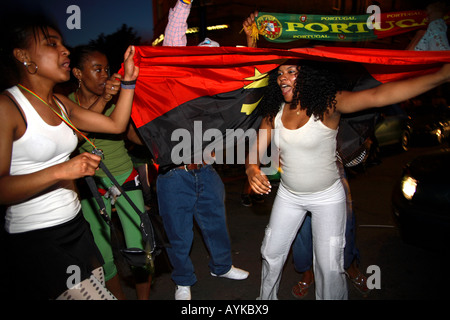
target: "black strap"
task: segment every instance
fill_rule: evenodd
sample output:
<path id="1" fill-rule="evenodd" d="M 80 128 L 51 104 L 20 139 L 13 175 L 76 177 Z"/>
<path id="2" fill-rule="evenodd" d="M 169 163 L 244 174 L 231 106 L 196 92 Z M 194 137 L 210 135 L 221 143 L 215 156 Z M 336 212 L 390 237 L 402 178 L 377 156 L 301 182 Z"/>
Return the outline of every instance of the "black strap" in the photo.
<path id="1" fill-rule="evenodd" d="M 136 212 L 139 216 L 141 220 L 140 227 L 144 242 L 146 242 L 150 247 L 150 252 L 153 252 L 156 246 L 153 228 L 150 219 L 149 215 L 145 212 L 145 213 L 139 210 L 134 203 L 129 197 L 122 187 L 117 181 L 107 168 L 105 164 L 101 160 L 98 167 L 103 170 L 109 178 L 114 184 Z"/>
<path id="2" fill-rule="evenodd" d="M 111 227 L 113 226 L 111 218 L 109 216 L 106 211 L 106 207 L 102 198 L 99 192 L 93 176 L 86 176 L 85 179 L 88 186 L 96 201 L 100 208 L 100 213 L 102 217 L 109 226 Z"/>
<path id="3" fill-rule="evenodd" d="M 101 216 L 111 229 L 111 244 L 115 258 L 121 261 L 125 261 L 122 255 L 116 255 L 117 252 L 121 252 L 125 249 L 119 239 L 118 235 L 111 218 L 107 213 L 105 204 L 99 192 L 93 176 L 86 176 L 85 179 L 91 192 L 100 208 L 100 214 Z"/>

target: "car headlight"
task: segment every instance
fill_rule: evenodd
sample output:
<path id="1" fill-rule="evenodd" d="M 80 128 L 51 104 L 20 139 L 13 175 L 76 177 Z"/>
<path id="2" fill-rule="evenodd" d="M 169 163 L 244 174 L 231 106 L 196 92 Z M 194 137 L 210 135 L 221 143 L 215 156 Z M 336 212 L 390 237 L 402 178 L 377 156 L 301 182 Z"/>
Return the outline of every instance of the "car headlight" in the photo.
<path id="1" fill-rule="evenodd" d="M 413 197 L 416 191 L 417 184 L 417 180 L 408 175 L 406 175 L 402 178 L 401 185 L 401 189 L 403 194 L 406 199 L 411 200 Z"/>

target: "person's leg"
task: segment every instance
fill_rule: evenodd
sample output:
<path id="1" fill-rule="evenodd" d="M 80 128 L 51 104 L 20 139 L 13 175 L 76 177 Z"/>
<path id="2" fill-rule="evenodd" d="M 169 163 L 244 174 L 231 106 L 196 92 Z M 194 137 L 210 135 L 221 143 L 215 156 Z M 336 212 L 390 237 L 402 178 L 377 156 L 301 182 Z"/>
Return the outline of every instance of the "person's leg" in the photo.
<path id="1" fill-rule="evenodd" d="M 323 192 L 316 194 L 315 197 L 310 199 L 311 203 L 308 207 L 312 214 L 312 223 L 314 258 L 314 273 L 315 279 L 316 299 L 347 299 L 348 295 L 343 263 L 344 263 L 343 253 L 345 244 L 345 231 L 346 213 L 345 194 L 341 183 L 338 182 L 331 187 Z"/>
<path id="2" fill-rule="evenodd" d="M 125 239 L 126 247 L 129 248 L 138 248 L 143 250 L 144 246 L 142 238 L 142 234 L 139 226 L 140 224 L 140 218 L 137 212 L 132 207 L 128 201 L 121 195 L 117 200 L 115 205 L 122 227 Z M 150 272 L 141 267 L 132 267 L 138 300 L 148 300 L 150 292 L 151 279 L 152 279 Z M 145 212 L 144 198 L 141 190 L 133 190 L 131 191 L 126 191 L 131 200 L 141 212 Z"/>
<path id="3" fill-rule="evenodd" d="M 196 203 L 197 196 L 194 185 L 194 178 L 190 173 L 180 169 L 174 169 L 157 177 L 157 191 L 159 211 L 163 221 L 166 234 L 171 245 L 166 250 L 173 269 L 172 274 L 172 278 L 175 283 L 180 286 L 192 286 L 197 280 L 194 271 L 194 267 L 190 258 L 190 250 L 192 245 L 194 233 L 193 230 L 193 210 Z"/>
<path id="4" fill-rule="evenodd" d="M 294 241 L 292 246 L 294 266 L 295 270 L 301 273 L 311 269 L 312 265 L 313 257 L 312 234 L 311 225 L 311 216 L 309 212 L 305 217 L 304 221 L 300 228 Z"/>
<path id="5" fill-rule="evenodd" d="M 305 217 L 304 221 L 301 226 L 293 243 L 292 248 L 294 267 L 296 271 L 302 273 L 302 279 L 293 287 L 291 291 L 295 298 L 303 299 L 308 293 L 311 285 L 314 281 L 314 276 L 312 267 L 313 261 L 313 249 L 312 240 L 311 219 L 311 215 L 309 212 Z"/>
<path id="6" fill-rule="evenodd" d="M 356 246 L 355 215 L 353 209 L 353 205 L 351 193 L 350 188 L 343 164 L 339 160 L 336 164 L 339 171 L 340 179 L 345 192 L 346 198 L 346 231 L 345 235 L 346 239 L 346 243 L 344 251 L 344 268 L 347 270 L 355 259 L 359 262 L 359 252 Z"/>
<path id="7" fill-rule="evenodd" d="M 351 192 L 347 177 L 342 163 L 337 162 L 341 179 L 346 195 L 346 208 L 347 212 L 346 227 L 346 231 L 345 235 L 346 239 L 346 243 L 344 251 L 344 266 L 347 275 L 351 282 L 355 287 L 363 296 L 367 296 L 371 290 L 367 286 L 367 277 L 359 271 L 360 254 L 358 249 L 356 246 L 356 219 L 353 207 Z"/>
<path id="8" fill-rule="evenodd" d="M 294 197 L 281 185 L 280 185 L 273 207 L 269 223 L 265 231 L 265 236 L 261 247 L 262 259 L 262 269 L 260 295 L 259 299 L 264 300 L 276 300 L 283 267 L 290 249 L 291 245 L 304 218 L 306 211 L 292 199 Z"/>
<path id="9" fill-rule="evenodd" d="M 87 222 L 88 222 L 96 244 L 103 258 L 104 262 L 103 266 L 105 279 L 108 290 L 112 292 L 115 297 L 120 300 L 125 300 L 126 298 L 121 286 L 117 268 L 114 261 L 114 257 L 111 242 L 111 230 L 99 213 L 99 207 L 94 198 L 80 200 L 81 204 L 83 215 Z M 111 202 L 103 197 L 107 213 L 111 218 Z"/>
<path id="10" fill-rule="evenodd" d="M 212 166 L 206 166 L 199 170 L 195 170 L 190 173 L 196 177 L 197 185 L 198 201 L 196 205 L 194 215 L 202 234 L 205 243 L 210 253 L 210 259 L 209 266 L 212 273 L 216 275 L 220 275 L 224 274 L 230 270 L 232 265 L 231 250 L 231 246 L 226 222 L 225 203 L 225 192 L 223 182 Z"/>

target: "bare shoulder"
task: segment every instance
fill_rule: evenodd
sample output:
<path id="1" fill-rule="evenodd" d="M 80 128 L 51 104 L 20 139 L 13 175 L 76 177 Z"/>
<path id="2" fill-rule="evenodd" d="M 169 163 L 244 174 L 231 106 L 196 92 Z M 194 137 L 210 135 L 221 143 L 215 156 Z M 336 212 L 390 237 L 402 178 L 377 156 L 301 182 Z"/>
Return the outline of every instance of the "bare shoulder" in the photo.
<path id="1" fill-rule="evenodd" d="M 18 105 L 15 101 L 13 97 L 9 96 L 4 91 L 0 96 L 0 130 L 2 134 L 6 134 L 9 132 L 13 132 L 16 136 L 18 133 L 19 137 L 26 129 L 25 115 L 23 115 L 22 111 Z"/>
<path id="2" fill-rule="evenodd" d="M 0 95 L 0 121 L 5 120 L 6 120 L 10 121 L 14 119 L 16 115 L 20 116 L 20 112 L 18 108 L 17 103 L 14 103 L 15 99 L 6 92 L 2 92 Z"/>

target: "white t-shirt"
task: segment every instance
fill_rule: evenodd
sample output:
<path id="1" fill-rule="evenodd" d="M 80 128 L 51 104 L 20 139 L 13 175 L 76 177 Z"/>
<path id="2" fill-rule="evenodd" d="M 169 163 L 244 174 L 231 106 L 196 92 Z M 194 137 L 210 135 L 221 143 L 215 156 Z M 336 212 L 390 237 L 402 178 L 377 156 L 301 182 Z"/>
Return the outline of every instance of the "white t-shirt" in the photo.
<path id="1" fill-rule="evenodd" d="M 10 175 L 23 175 L 33 173 L 68 160 L 70 155 L 75 150 L 78 140 L 73 130 L 64 122 L 56 126 L 49 125 L 43 120 L 18 87 L 13 87 L 8 90 L 14 97 L 25 115 L 27 126 L 26 131 L 22 137 L 13 143 Z M 81 208 L 77 194 L 73 189 L 73 181 L 64 181 L 53 186 L 30 199 L 7 208 L 5 223 L 5 229 L 10 233 L 18 233 L 55 226 L 73 219 Z"/>

